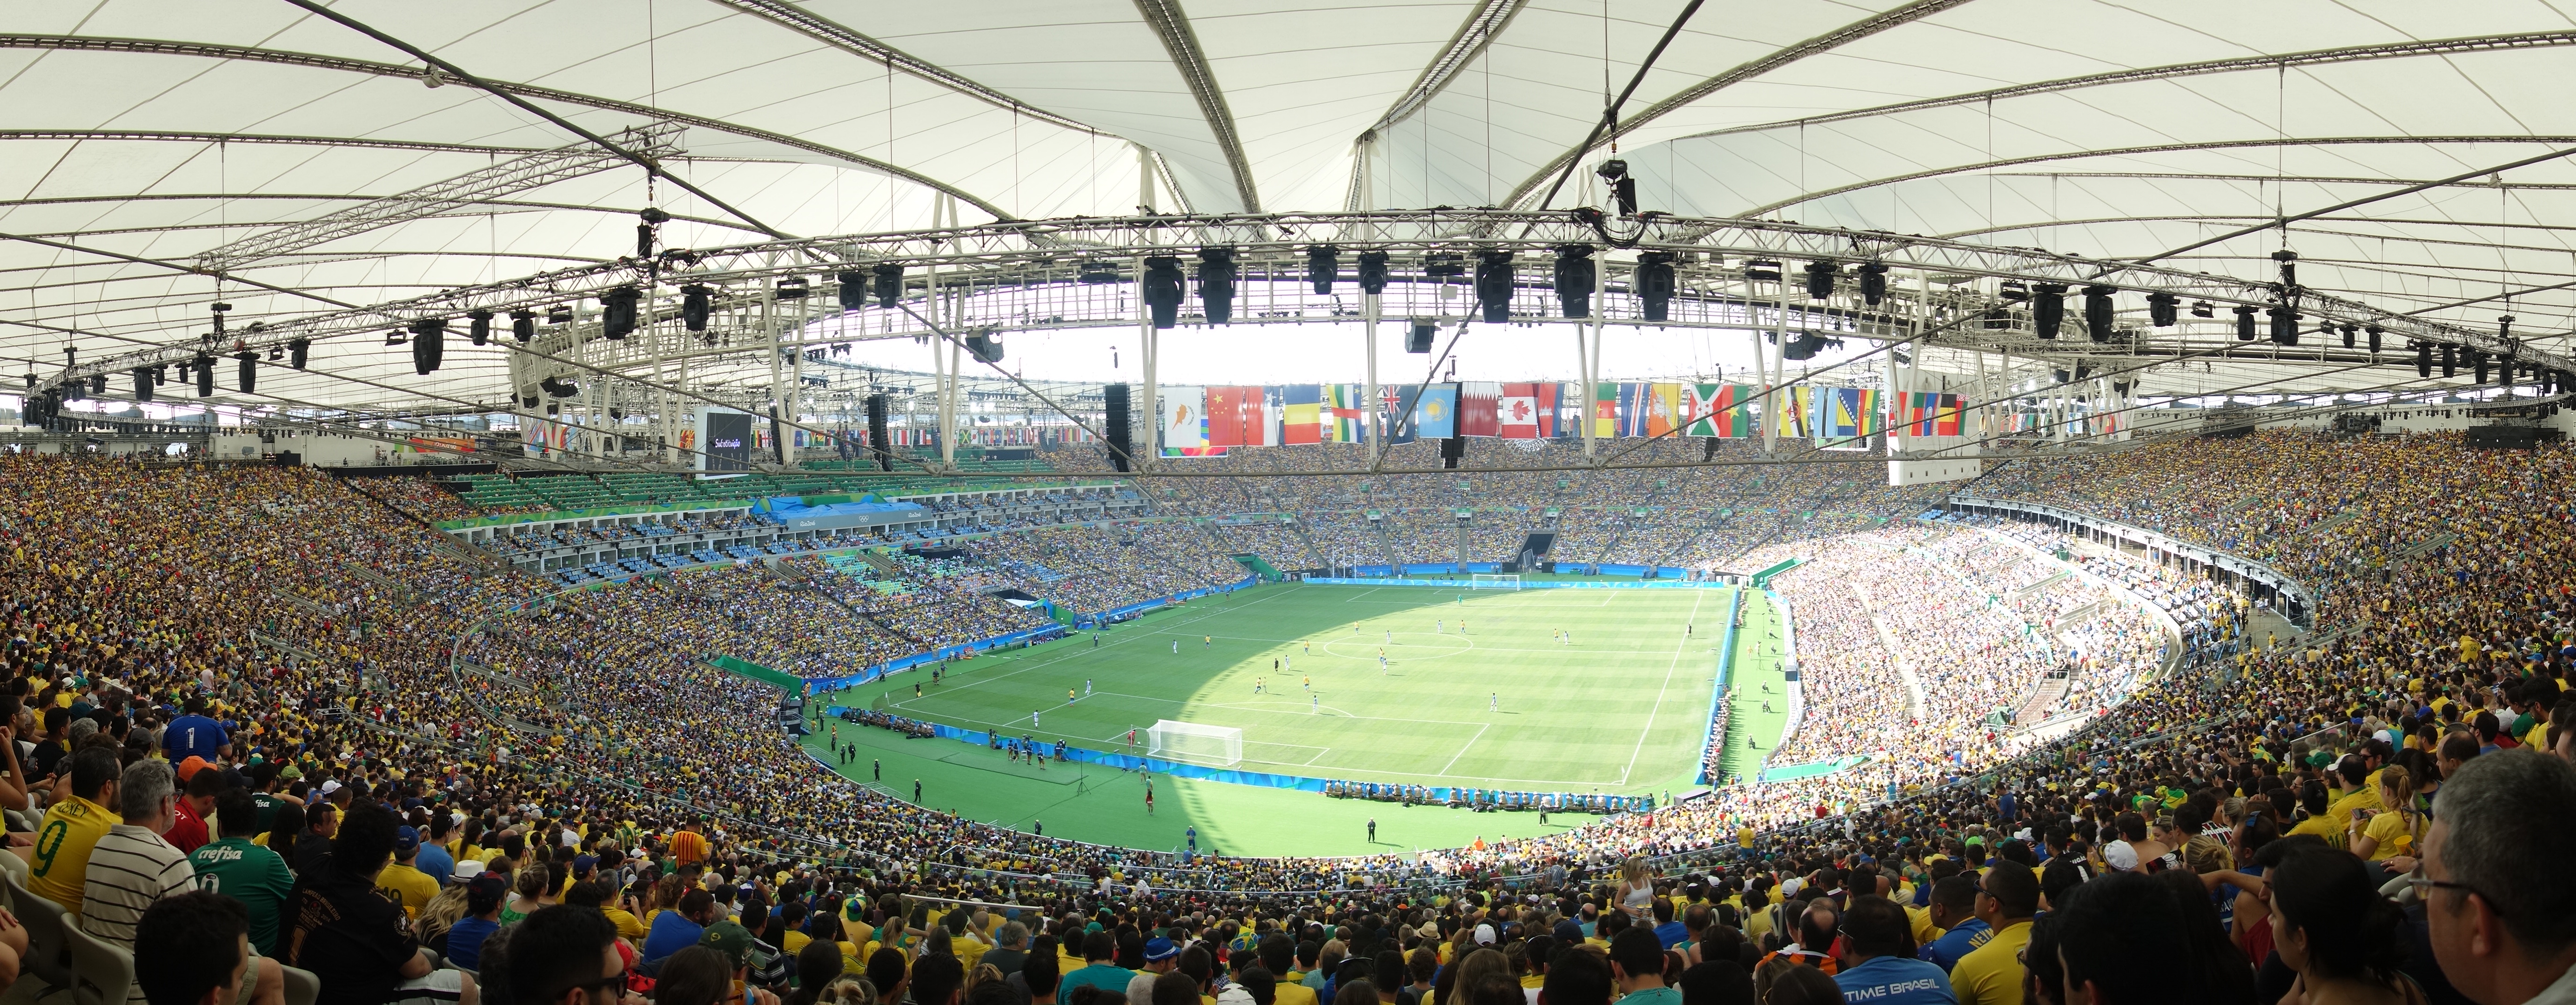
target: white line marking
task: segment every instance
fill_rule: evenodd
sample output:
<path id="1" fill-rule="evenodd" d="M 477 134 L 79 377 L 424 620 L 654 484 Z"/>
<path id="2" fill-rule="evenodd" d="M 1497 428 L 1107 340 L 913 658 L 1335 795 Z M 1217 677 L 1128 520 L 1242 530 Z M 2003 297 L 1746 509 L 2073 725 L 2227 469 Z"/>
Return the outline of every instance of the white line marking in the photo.
<path id="1" fill-rule="evenodd" d="M 1634 765 L 1650 733 L 1672 676 L 1678 665 L 1679 658 L 1692 640 L 1687 634 L 1676 646 L 1655 700 L 1630 759 L 1623 771 L 1618 785 L 1623 786 L 1629 784 Z M 1696 613 L 1700 606 L 1700 598 L 1705 591 L 1693 589 L 1694 604 L 1686 624 L 1695 624 Z"/>
<path id="2" fill-rule="evenodd" d="M 1479 740 L 1490 724 L 1481 725 L 1476 734 L 1463 744 L 1453 756 L 1435 775 L 1445 776 L 1449 768 L 1470 748 Z"/>

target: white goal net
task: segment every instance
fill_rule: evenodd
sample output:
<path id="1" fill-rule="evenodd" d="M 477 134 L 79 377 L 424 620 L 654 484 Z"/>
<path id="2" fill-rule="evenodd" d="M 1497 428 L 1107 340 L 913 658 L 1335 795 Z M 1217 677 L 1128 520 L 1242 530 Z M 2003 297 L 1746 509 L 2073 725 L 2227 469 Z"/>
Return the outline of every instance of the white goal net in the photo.
<path id="1" fill-rule="evenodd" d="M 1522 577 L 1518 574 L 1471 574 L 1471 589 L 1496 589 L 1519 590 L 1522 586 Z"/>
<path id="2" fill-rule="evenodd" d="M 1242 756 L 1242 733 L 1240 729 L 1172 720 L 1158 720 L 1148 731 L 1150 757 L 1205 766 L 1229 766 L 1240 763 Z"/>

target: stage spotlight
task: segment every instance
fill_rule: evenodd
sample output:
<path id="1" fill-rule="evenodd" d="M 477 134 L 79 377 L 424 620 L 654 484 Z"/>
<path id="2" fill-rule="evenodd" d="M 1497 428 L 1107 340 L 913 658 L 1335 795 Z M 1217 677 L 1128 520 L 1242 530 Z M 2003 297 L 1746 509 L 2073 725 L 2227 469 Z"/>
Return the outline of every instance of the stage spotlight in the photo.
<path id="1" fill-rule="evenodd" d="M 1457 253 L 1445 252 L 1435 252 L 1426 256 L 1424 268 L 1425 277 L 1441 280 L 1462 277 L 1467 274 L 1463 257 Z"/>
<path id="2" fill-rule="evenodd" d="M 2236 316 L 2236 338 L 2240 341 L 2253 341 L 2256 337 L 2256 327 L 2254 315 L 2258 312 L 2258 308 L 2251 305 L 2239 305 L 2234 308 Z"/>
<path id="3" fill-rule="evenodd" d="M 193 357 L 191 364 L 198 397 L 207 397 L 212 395 L 214 390 L 213 377 L 213 358 L 211 354 L 200 352 Z"/>
<path id="4" fill-rule="evenodd" d="M 1986 311 L 1981 322 L 1981 327 L 1986 330 L 2007 330 L 2014 326 L 2011 311 L 2007 308 L 1999 306 Z"/>
<path id="5" fill-rule="evenodd" d="M 2266 310 L 2270 319 L 2270 341 L 2283 346 L 2297 346 L 2299 339 L 2297 325 L 2302 315 L 2286 305 L 2275 305 Z"/>
<path id="6" fill-rule="evenodd" d="M 1482 319 L 1488 323 L 1506 323 L 1509 319 L 1510 302 L 1514 286 L 1513 253 L 1507 250 L 1480 252 L 1475 278 L 1475 293 L 1482 312 Z"/>
<path id="7" fill-rule="evenodd" d="M 1356 256 L 1357 280 L 1364 295 L 1382 295 L 1389 278 L 1389 254 L 1383 251 L 1364 251 Z"/>
<path id="8" fill-rule="evenodd" d="M 511 313 L 513 337 L 520 343 L 525 344 L 532 342 L 536 333 L 536 314 L 526 310 L 515 310 Z"/>
<path id="9" fill-rule="evenodd" d="M 1177 257 L 1156 256 L 1145 259 L 1145 269 L 1142 279 L 1142 297 L 1149 309 L 1152 325 L 1157 329 L 1170 329 L 1176 324 L 1178 307 L 1183 298 L 1186 283 Z"/>
<path id="10" fill-rule="evenodd" d="M 809 292 L 809 282 L 801 276 L 789 276 L 778 281 L 775 290 L 775 300 L 800 300 L 806 298 Z"/>
<path id="11" fill-rule="evenodd" d="M 2433 345 L 2428 342 L 2417 342 L 2412 344 L 2416 352 L 2415 366 L 2420 379 L 2430 379 L 2433 366 Z"/>
<path id="12" fill-rule="evenodd" d="M 2342 342 L 2342 347 L 2349 349 L 2354 348 L 2356 344 L 2356 336 L 2359 330 L 2357 325 L 2346 323 L 2341 326 L 2340 331 Z"/>
<path id="13" fill-rule="evenodd" d="M 2051 283 L 2035 284 L 2030 291 L 2034 323 L 2038 338 L 2051 341 L 2057 337 L 2063 320 L 2063 298 L 2069 287 L 2065 284 Z"/>
<path id="14" fill-rule="evenodd" d="M 2178 321 L 2178 312 L 2179 298 L 2173 294 L 2159 291 L 2151 293 L 2146 297 L 2149 307 L 2151 325 L 2155 327 L 2167 327 L 2175 325 Z"/>
<path id="15" fill-rule="evenodd" d="M 2193 316 L 2200 318 L 2215 318 L 2215 306 L 2206 300 L 2196 300 L 2191 306 L 2190 311 Z"/>
<path id="16" fill-rule="evenodd" d="M 1199 291 L 1208 322 L 1213 325 L 1230 323 L 1236 287 L 1237 270 L 1234 258 L 1235 250 L 1230 247 L 1209 247 L 1200 249 L 1197 276 Z"/>
<path id="17" fill-rule="evenodd" d="M 2095 283 L 2084 288 L 2084 306 L 2085 320 L 2090 340 L 2099 343 L 2109 341 L 2115 316 L 2114 287 Z"/>
<path id="18" fill-rule="evenodd" d="M 1998 290 L 1999 297 L 2008 302 L 2023 302 L 2030 299 L 2030 291 L 2027 283 L 2017 279 L 2007 279 L 2000 284 Z"/>
<path id="19" fill-rule="evenodd" d="M 2488 382 L 2490 367 L 2489 358 L 2487 354 L 2474 348 L 2466 351 L 2466 362 L 2474 374 L 2474 384 L 2482 385 Z"/>
<path id="20" fill-rule="evenodd" d="M 1596 168 L 1596 173 L 1608 186 L 1618 215 L 1622 217 L 1633 217 L 1636 213 L 1637 198 L 1635 180 L 1627 172 L 1627 166 L 1624 160 L 1614 158 L 1604 162 Z"/>
<path id="21" fill-rule="evenodd" d="M 682 287 L 683 300 L 681 316 L 686 330 L 692 332 L 702 332 L 706 330 L 711 314 L 711 289 L 705 285 L 693 284 Z"/>
<path id="22" fill-rule="evenodd" d="M 843 271 L 836 274 L 837 292 L 841 312 L 846 313 L 860 309 L 868 299 L 869 274 L 856 271 Z"/>
<path id="23" fill-rule="evenodd" d="M 1337 248 L 1331 244 L 1308 246 L 1307 251 L 1307 277 L 1315 294 L 1329 295 L 1338 276 L 1339 264 Z"/>
<path id="24" fill-rule="evenodd" d="M 2441 361 L 2442 375 L 2445 379 L 2453 379 L 2456 375 L 2458 346 L 2451 344 L 2443 344 Z"/>
<path id="25" fill-rule="evenodd" d="M 1436 333 L 1436 320 L 1418 318 L 1411 321 L 1405 345 L 1405 352 L 1415 354 L 1427 354 L 1431 352 L 1431 345 Z"/>
<path id="26" fill-rule="evenodd" d="M 494 315 L 490 310 L 476 310 L 468 313 L 469 325 L 469 338 L 472 346 L 483 346 L 488 343 L 491 331 L 491 321 Z"/>
<path id="27" fill-rule="evenodd" d="M 240 391 L 244 394 L 256 394 L 256 369 L 259 357 L 257 352 L 244 351 L 234 355 L 238 362 L 237 373 L 237 383 Z"/>
<path id="28" fill-rule="evenodd" d="M 1780 261 L 1756 259 L 1744 262 L 1743 273 L 1748 282 L 1780 282 L 1783 277 L 1783 266 Z"/>
<path id="29" fill-rule="evenodd" d="M 309 356 L 310 341 L 304 338 L 295 338 L 288 343 L 289 357 L 289 363 L 292 368 L 299 371 L 306 369 Z"/>
<path id="30" fill-rule="evenodd" d="M 549 308 L 546 317 L 546 324 L 557 326 L 566 325 L 573 322 L 575 315 L 570 305 L 560 304 Z"/>
<path id="31" fill-rule="evenodd" d="M 1596 264 L 1592 259 L 1593 247 L 1582 244 L 1571 244 L 1558 247 L 1553 274 L 1554 288 L 1565 317 L 1575 319 L 1588 318 L 1590 297 L 1596 280 Z"/>
<path id="32" fill-rule="evenodd" d="M 622 340 L 637 328 L 640 290 L 633 285 L 616 287 L 600 297 L 602 308 L 602 336 L 611 340 Z"/>
<path id="33" fill-rule="evenodd" d="M 1887 274 L 1890 268 L 1882 262 L 1863 262 L 1856 267 L 1860 292 L 1866 305 L 1879 306 L 1888 292 Z"/>
<path id="34" fill-rule="evenodd" d="M 1082 263 L 1079 272 L 1079 282 L 1090 285 L 1097 285 L 1117 283 L 1123 280 L 1118 264 L 1110 261 L 1095 260 Z M 884 297 L 880 279 L 880 306 L 893 306 Z M 880 269 L 886 268 L 880 264 Z"/>
<path id="35" fill-rule="evenodd" d="M 1676 280 L 1672 254 L 1667 252 L 1644 252 L 1639 255 L 1636 269 L 1632 282 L 1632 291 L 1641 301 L 1643 321 L 1668 321 L 1669 306 L 1676 289 Z"/>
<path id="36" fill-rule="evenodd" d="M 2367 348 L 2371 353 L 2376 354 L 2381 351 L 2384 329 L 2375 324 L 2364 326 L 2367 342 Z"/>
<path id="37" fill-rule="evenodd" d="M 1837 263 L 1830 261 L 1814 261 L 1805 266 L 1805 287 L 1809 299 L 1827 299 L 1834 293 L 1839 272 Z"/>
<path id="38" fill-rule="evenodd" d="M 149 367 L 137 367 L 131 371 L 133 382 L 133 396 L 137 402 L 148 403 L 154 401 L 152 375 Z"/>
<path id="39" fill-rule="evenodd" d="M 969 353 L 978 361 L 988 363 L 997 363 L 1003 358 L 1004 349 L 995 332 L 990 329 L 981 329 L 965 334 L 964 344 Z"/>

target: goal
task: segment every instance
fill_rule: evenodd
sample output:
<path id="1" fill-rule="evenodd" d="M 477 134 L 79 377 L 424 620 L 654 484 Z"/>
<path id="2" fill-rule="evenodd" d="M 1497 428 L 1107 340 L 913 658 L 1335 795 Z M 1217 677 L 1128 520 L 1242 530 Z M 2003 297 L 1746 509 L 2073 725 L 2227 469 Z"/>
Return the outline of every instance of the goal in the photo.
<path id="1" fill-rule="evenodd" d="M 1471 574 L 1471 589 L 1497 589 L 1518 590 L 1522 588 L 1522 577 L 1518 574 Z"/>
<path id="2" fill-rule="evenodd" d="M 1164 719 L 1157 721 L 1148 731 L 1148 755 L 1153 758 L 1209 766 L 1225 767 L 1240 763 L 1242 755 L 1242 733 L 1240 729 Z"/>

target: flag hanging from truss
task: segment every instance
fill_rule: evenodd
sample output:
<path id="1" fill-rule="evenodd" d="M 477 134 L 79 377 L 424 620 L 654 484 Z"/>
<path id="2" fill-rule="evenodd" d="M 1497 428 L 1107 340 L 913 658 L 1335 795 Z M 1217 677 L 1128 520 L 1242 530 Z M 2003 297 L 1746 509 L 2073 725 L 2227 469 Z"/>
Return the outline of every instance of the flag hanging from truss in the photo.
<path id="1" fill-rule="evenodd" d="M 1703 437 L 1741 437 L 1751 435 L 1755 427 L 1748 402 L 1759 390 L 1753 385 L 1718 384 L 1681 384 L 1683 435 Z"/>

